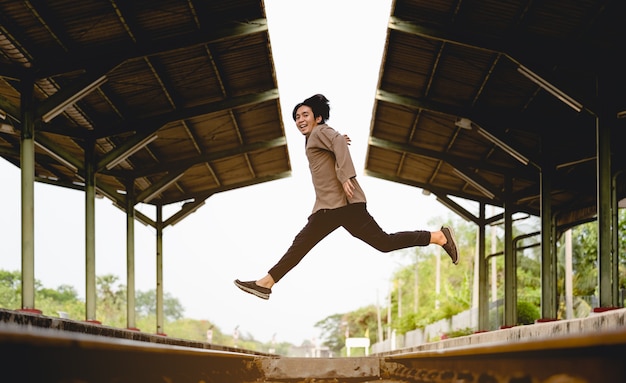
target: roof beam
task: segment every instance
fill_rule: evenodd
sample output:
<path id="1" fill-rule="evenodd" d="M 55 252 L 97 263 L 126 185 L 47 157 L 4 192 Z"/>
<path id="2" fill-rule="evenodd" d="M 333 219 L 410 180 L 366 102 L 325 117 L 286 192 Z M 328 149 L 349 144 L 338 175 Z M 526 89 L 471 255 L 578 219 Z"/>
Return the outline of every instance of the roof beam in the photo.
<path id="1" fill-rule="evenodd" d="M 498 38 L 487 38 L 483 35 L 472 34 L 472 30 L 453 28 L 434 28 L 422 25 L 413 21 L 405 20 L 393 15 L 389 18 L 388 29 L 394 30 L 413 35 L 496 54 L 502 54 L 516 64 L 521 64 L 520 60 L 524 61 L 526 57 L 536 56 L 539 50 L 545 57 L 545 62 L 566 62 L 570 65 L 575 64 L 582 64 L 582 68 L 589 68 L 596 71 L 601 70 L 601 66 L 611 58 L 618 59 L 618 47 L 602 46 L 590 39 L 582 40 L 578 39 L 574 42 L 567 43 L 560 40 L 547 41 L 544 35 L 539 39 L 530 39 L 527 35 L 522 38 L 512 35 L 505 35 Z"/>
<path id="2" fill-rule="evenodd" d="M 460 178 L 467 183 L 491 200 L 493 200 L 498 195 L 494 188 L 484 179 L 473 172 L 464 167 L 459 168 L 456 166 L 454 166 L 453 172 Z M 501 196 L 498 197 L 502 200 Z"/>
<path id="3" fill-rule="evenodd" d="M 456 167 L 456 165 L 463 164 L 468 167 L 479 169 L 501 174 L 509 174 L 514 172 L 517 177 L 529 180 L 536 180 L 538 172 L 527 170 L 529 168 L 523 167 L 514 169 L 507 167 L 502 167 L 486 163 L 479 160 L 474 160 L 463 157 L 452 155 L 449 153 L 421 148 L 406 144 L 402 144 L 374 137 L 369 137 L 369 145 L 386 149 L 398 151 L 444 161 Z"/>
<path id="4" fill-rule="evenodd" d="M 5 119 L 6 118 L 10 118 L 14 121 L 19 122 L 21 119 L 21 108 L 17 105 L 15 105 L 9 101 L 6 97 L 0 95 L 0 109 L 4 111 L 6 115 Z"/>
<path id="5" fill-rule="evenodd" d="M 467 221 L 471 222 L 478 223 L 480 217 L 477 217 L 473 214 L 446 196 L 441 196 L 437 195 L 436 198 L 437 201 Z"/>
<path id="6" fill-rule="evenodd" d="M 45 99 L 35 111 L 36 118 L 41 118 L 43 122 L 47 123 L 57 116 L 65 111 L 65 109 L 79 101 L 108 80 L 104 72 L 100 73 L 90 73 L 80 80 L 68 86 L 64 87 L 56 93 Z"/>
<path id="7" fill-rule="evenodd" d="M 204 205 L 206 198 L 202 200 L 196 200 L 193 202 L 188 202 L 184 204 L 180 210 L 171 216 L 163 222 L 163 226 L 165 227 L 170 225 L 173 226 L 175 225 Z"/>
<path id="8" fill-rule="evenodd" d="M 180 50 L 222 41 L 233 38 L 239 38 L 244 36 L 268 31 L 267 19 L 262 18 L 251 20 L 246 23 L 238 22 L 211 29 L 202 30 L 186 35 L 169 38 L 153 42 L 144 42 L 139 46 L 120 51 L 119 43 L 108 46 L 102 46 L 81 52 L 61 60 L 49 60 L 46 65 L 38 69 L 38 76 L 45 77 L 55 76 L 87 69 L 110 61 L 111 57 L 115 57 L 117 62 L 124 62 L 173 51 Z"/>
<path id="9" fill-rule="evenodd" d="M 196 156 L 191 159 L 158 164 L 152 167 L 145 167 L 137 170 L 129 171 L 124 170 L 118 171 L 103 172 L 103 173 L 125 178 L 131 177 L 136 178 L 146 177 L 165 172 L 174 173 L 178 173 L 198 164 L 205 163 L 260 150 L 273 148 L 283 146 L 287 144 L 286 138 L 283 136 L 272 140 L 256 142 L 239 146 L 232 149 L 215 152 Z"/>
<path id="10" fill-rule="evenodd" d="M 129 157 L 145 147 L 159 137 L 151 132 L 148 132 L 140 134 L 136 134 L 131 138 L 125 141 L 114 149 L 106 153 L 98 162 L 96 166 L 96 171 L 100 171 L 103 168 L 111 169 L 128 158 Z"/>
<path id="11" fill-rule="evenodd" d="M 451 195 L 473 201 L 480 202 L 491 205 L 498 206 L 498 201 L 490 200 L 485 197 L 465 192 L 462 190 L 451 192 L 451 191 L 436 187 L 435 185 L 420 182 L 396 176 L 391 176 L 387 174 L 365 169 L 365 175 L 397 183 L 415 187 L 427 190 L 437 196 L 444 195 Z"/>
<path id="12" fill-rule="evenodd" d="M 411 108 L 427 110 L 432 112 L 455 116 L 461 118 L 465 118 L 469 120 L 471 129 L 471 123 L 475 124 L 478 133 L 490 142 L 501 149 L 524 165 L 532 164 L 536 168 L 540 169 L 540 165 L 537 164 L 537 161 L 524 154 L 518 149 L 514 148 L 514 144 L 508 143 L 502 138 L 484 128 L 481 122 L 468 117 L 474 115 L 472 111 L 462 108 L 452 107 L 444 104 L 432 102 L 426 102 L 411 97 L 403 96 L 382 90 L 378 90 L 376 96 L 377 100 L 383 101 Z M 526 171 L 522 173 L 527 179 L 534 179 L 538 173 Z M 432 158 L 440 158 L 441 154 L 438 152 L 430 151 L 433 154 L 437 156 L 427 155 Z M 503 168 L 493 167 L 493 171 L 501 173 Z M 475 167 L 486 167 L 481 163 L 477 162 Z M 506 172 L 511 171 L 507 167 Z M 463 161 L 468 161 L 464 158 Z"/>
<path id="13" fill-rule="evenodd" d="M 383 101 L 408 107 L 414 109 L 422 109 L 447 115 L 451 115 L 460 117 L 473 115 L 470 109 L 454 107 L 447 105 L 430 101 L 427 101 L 400 95 L 380 89 L 378 89 L 375 96 L 377 101 Z"/>
<path id="14" fill-rule="evenodd" d="M 24 76 L 27 71 L 24 67 L 13 64 L 0 63 L 0 77 L 9 80 L 20 80 Z"/>
<path id="15" fill-rule="evenodd" d="M 169 174 L 163 177 L 157 182 L 153 184 L 147 188 L 137 195 L 136 200 L 138 202 L 147 203 L 174 183 L 184 175 L 184 172 Z"/>
<path id="16" fill-rule="evenodd" d="M 274 88 L 266 91 L 229 98 L 215 102 L 166 113 L 139 120 L 129 120 L 118 126 L 110 129 L 101 129 L 96 132 L 96 139 L 103 138 L 136 131 L 136 126 L 141 126 L 141 131 L 146 135 L 151 135 L 166 124 L 199 116 L 226 111 L 230 109 L 261 103 L 279 98 L 278 89 Z"/>
<path id="17" fill-rule="evenodd" d="M 212 195 L 220 192 L 224 192 L 237 189 L 244 187 L 251 186 L 284 178 L 291 177 L 291 171 L 286 171 L 284 172 L 267 176 L 255 178 L 244 182 L 240 182 L 232 184 L 219 186 L 219 187 L 212 189 L 208 192 L 204 192 L 195 194 L 186 193 L 186 200 L 192 198 L 197 201 L 202 201 L 206 199 Z M 165 205 L 173 203 L 180 202 L 179 200 L 175 200 L 161 199 L 160 202 Z"/>
<path id="18" fill-rule="evenodd" d="M 561 41 L 546 42 L 545 39 L 528 41 L 528 36 L 523 40 L 515 39 L 505 35 L 500 39 L 488 39 L 483 36 L 471 35 L 471 31 L 450 28 L 446 30 L 432 28 L 391 16 L 388 24 L 388 28 L 413 35 L 461 46 L 490 53 L 503 55 L 510 61 L 523 69 L 519 72 L 551 93 L 571 107 L 578 111 L 583 110 L 582 105 L 567 93 L 554 85 L 557 84 L 546 77 L 541 77 L 542 84 L 527 75 L 535 73 L 523 65 L 523 61 L 530 61 L 526 58 L 537 56 L 537 50 L 544 54 L 543 62 L 560 63 L 567 62 L 569 67 L 574 63 L 584 62 L 586 66 L 595 65 L 592 63 L 612 60 L 590 60 L 590 57 L 602 57 L 606 55 L 598 52 L 593 42 L 588 42 L 584 48 L 582 42 L 577 41 L 576 45 L 566 45 Z M 592 68 L 597 72 L 603 68 Z M 614 55 L 613 52 L 608 51 L 609 56 Z"/>
<path id="19" fill-rule="evenodd" d="M 54 142 L 45 136 L 41 135 L 36 135 L 35 140 L 37 145 L 47 152 L 50 155 L 61 164 L 65 166 L 77 175 L 84 174 L 84 168 L 83 161 L 76 158 L 73 155 L 62 148 L 58 147 Z"/>

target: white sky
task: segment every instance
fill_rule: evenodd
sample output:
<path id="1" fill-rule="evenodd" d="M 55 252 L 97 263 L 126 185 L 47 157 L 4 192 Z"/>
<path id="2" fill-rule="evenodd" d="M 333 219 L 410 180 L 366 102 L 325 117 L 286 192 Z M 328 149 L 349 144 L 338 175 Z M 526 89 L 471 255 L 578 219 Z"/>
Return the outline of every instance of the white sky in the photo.
<path id="1" fill-rule="evenodd" d="M 363 170 L 375 94 L 391 5 L 391 0 L 365 2 L 357 0 L 265 0 L 272 51 L 276 69 L 284 122 L 293 172 L 293 177 L 214 195 L 196 212 L 175 226 L 166 228 L 163 237 L 164 290 L 180 300 L 188 318 L 209 320 L 229 335 L 237 325 L 241 334 L 267 343 L 275 333 L 277 341 L 297 344 L 320 337 L 314 323 L 334 314 L 348 312 L 370 304 L 384 303 L 392 273 L 400 266 L 410 262 L 407 253 L 384 254 L 353 238 L 343 229 L 337 230 L 314 248 L 300 264 L 275 285 L 269 302 L 242 292 L 233 285 L 233 279 L 249 280 L 261 278 L 281 256 L 304 225 L 313 205 L 314 197 L 303 147 L 303 138 L 295 127 L 290 112 L 295 104 L 316 93 L 323 93 L 331 102 L 329 125 L 352 138 L 351 150 L 357 169 Z M 35 277 L 46 287 L 55 288 L 62 284 L 73 285 L 83 298 L 85 287 L 84 192 L 35 183 Z M 431 197 L 422 196 L 420 189 L 360 175 L 359 179 L 367 195 L 369 211 L 386 231 L 425 229 L 434 230 L 452 214 Z M 115 274 L 126 284 L 126 215 L 104 198 L 96 202 L 96 275 Z M 3 185 L 0 189 L 1 235 L 0 269 L 21 271 L 20 176 L 18 168 L 0 158 L 0 175 Z M 137 222 L 135 226 L 135 264 L 136 290 L 145 291 L 156 288 L 156 231 Z M 140 210 L 154 219 L 154 208 L 140 205 Z M 156 332 L 155 328 L 141 328 L 147 332 Z"/>

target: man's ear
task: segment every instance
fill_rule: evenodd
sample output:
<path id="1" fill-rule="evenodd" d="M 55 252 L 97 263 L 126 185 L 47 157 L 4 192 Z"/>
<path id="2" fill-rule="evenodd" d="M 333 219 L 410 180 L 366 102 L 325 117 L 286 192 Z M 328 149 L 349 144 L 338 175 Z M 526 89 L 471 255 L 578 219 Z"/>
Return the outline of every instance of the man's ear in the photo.
<path id="1" fill-rule="evenodd" d="M 321 124 L 322 118 L 321 116 L 317 116 L 316 118 L 316 122 L 319 124 L 320 122 Z"/>

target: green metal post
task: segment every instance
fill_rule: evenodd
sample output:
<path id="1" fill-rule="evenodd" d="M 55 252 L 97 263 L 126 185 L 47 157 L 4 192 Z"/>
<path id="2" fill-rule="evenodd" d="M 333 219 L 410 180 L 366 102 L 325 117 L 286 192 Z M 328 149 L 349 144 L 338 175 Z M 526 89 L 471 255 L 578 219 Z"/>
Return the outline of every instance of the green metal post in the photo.
<path id="1" fill-rule="evenodd" d="M 516 255 L 513 251 L 513 238 L 512 212 L 510 201 L 506 200 L 504 206 L 504 257 L 505 281 L 504 326 L 513 326 L 517 324 L 516 314 L 517 296 L 517 290 Z M 510 192 L 511 179 L 507 177 L 506 184 L 507 192 Z"/>
<path id="2" fill-rule="evenodd" d="M 95 195 L 94 142 L 89 139 L 85 145 L 85 235 L 86 297 L 86 320 L 92 322 L 98 322 L 96 318 L 96 304 L 97 300 L 96 285 L 95 252 Z"/>
<path id="3" fill-rule="evenodd" d="M 489 306 L 488 289 L 487 266 L 487 260 L 485 256 L 485 237 L 485 211 L 486 207 L 484 203 L 480 203 L 479 213 L 480 217 L 478 227 L 478 277 L 479 281 L 478 288 L 478 330 L 485 331 L 489 330 Z"/>
<path id="4" fill-rule="evenodd" d="M 552 177 L 552 166 L 546 164 L 540 173 L 541 215 L 541 311 L 543 319 L 556 319 L 557 315 L 556 264 L 555 247 L 556 241 L 554 236 L 556 232 L 553 227 L 551 191 L 552 187 L 551 181 Z"/>
<path id="5" fill-rule="evenodd" d="M 609 307 L 613 306 L 613 274 L 611 264 L 611 190 L 610 129 L 610 124 L 601 124 L 599 118 L 596 118 L 597 164 L 597 207 L 598 239 L 598 275 L 600 307 Z"/>
<path id="6" fill-rule="evenodd" d="M 136 317 L 135 288 L 135 249 L 134 244 L 135 240 L 134 225 L 135 215 L 134 211 L 135 201 L 134 189 L 132 180 L 127 182 L 126 193 L 126 216 L 127 232 L 126 236 L 127 278 L 127 328 L 132 329 L 136 329 Z"/>
<path id="7" fill-rule="evenodd" d="M 162 205 L 158 204 L 156 208 L 157 213 L 156 228 L 156 276 L 157 274 L 156 283 L 157 283 L 156 290 L 157 332 L 159 334 L 164 334 L 164 314 L 163 307 L 164 303 L 163 296 L 163 259 L 162 255 L 163 247 L 163 224 Z"/>
<path id="8" fill-rule="evenodd" d="M 33 83 L 32 79 L 23 78 L 21 82 L 21 114 L 22 121 L 20 158 L 21 168 L 21 221 L 22 251 L 22 310 L 35 310 L 35 283 L 34 268 L 35 263 L 34 256 L 34 195 L 35 163 L 35 133 L 33 113 Z"/>

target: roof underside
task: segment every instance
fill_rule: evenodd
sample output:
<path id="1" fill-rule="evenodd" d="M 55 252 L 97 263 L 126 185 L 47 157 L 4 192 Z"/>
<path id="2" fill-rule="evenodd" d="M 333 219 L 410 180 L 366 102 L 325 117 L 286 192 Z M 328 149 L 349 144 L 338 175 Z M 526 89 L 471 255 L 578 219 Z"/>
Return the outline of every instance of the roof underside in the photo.
<path id="1" fill-rule="evenodd" d="M 195 209 L 212 194 L 289 176 L 291 170 L 263 1 L 145 0 L 141 1 L 63 0 L 0 1 L 0 108 L 6 116 L 0 131 L 0 156 L 20 167 L 20 139 L 24 118 L 35 122 L 35 174 L 37 181 L 81 189 L 94 173 L 96 192 L 109 198 L 124 209 L 129 202 L 162 205 L 187 201 L 178 218 Z M 452 195 L 539 216 L 541 207 L 541 183 L 550 182 L 552 209 L 562 225 L 587 220 L 595 215 L 597 195 L 596 135 L 611 135 L 610 145 L 599 150 L 610 150 L 614 176 L 624 172 L 626 154 L 620 147 L 626 137 L 626 120 L 616 116 L 626 108 L 625 39 L 626 1 L 398 0 L 393 3 L 373 114 L 365 171 L 369 175 L 426 189 L 453 207 Z M 626 196 L 623 178 L 616 176 L 618 198 Z M 575 110 L 554 95 L 573 100 Z"/>
<path id="2" fill-rule="evenodd" d="M 289 176 L 291 168 L 281 116 L 276 79 L 263 2 L 247 0 L 220 2 L 167 0 L 122 2 L 94 0 L 75 1 L 13 1 L 0 3 L 0 108 L 10 115 L 9 122 L 17 128 L 15 133 L 0 132 L 1 156 L 20 166 L 20 131 L 23 117 L 21 91 L 34 79 L 34 99 L 31 118 L 35 120 L 36 161 L 35 173 L 38 180 L 65 186 L 83 188 L 85 177 L 93 163 L 96 190 L 124 208 L 127 191 L 132 190 L 136 202 L 163 205 L 184 201 L 196 206 L 214 193 Z"/>
<path id="3" fill-rule="evenodd" d="M 612 144 L 600 151 L 610 150 L 614 175 L 623 172 L 626 161 L 623 149 L 626 119 L 617 119 L 618 112 L 626 109 L 625 74 L 626 32 L 626 1 L 572 1 L 568 0 L 534 1 L 490 0 L 475 1 L 425 0 L 397 0 L 392 10 L 372 121 L 366 165 L 366 174 L 423 188 L 437 195 L 443 203 L 455 205 L 448 197 L 455 196 L 497 206 L 507 205 L 515 211 L 541 215 L 541 182 L 550 183 L 552 208 L 559 224 L 565 225 L 590 219 L 595 215 L 597 195 L 596 126 L 602 134 L 610 134 Z M 574 101 L 571 107 L 546 90 L 550 85 L 539 86 L 539 81 L 545 81 Z M 624 198 L 624 177 L 617 177 L 619 198 Z M 533 73 L 542 79 L 531 81 Z"/>

